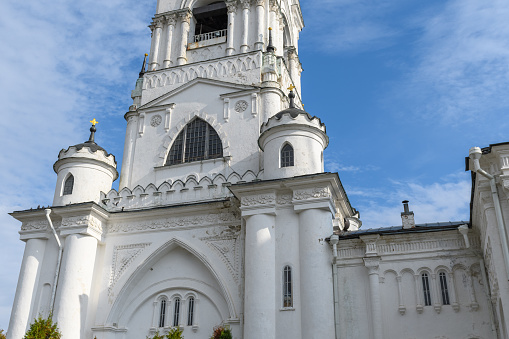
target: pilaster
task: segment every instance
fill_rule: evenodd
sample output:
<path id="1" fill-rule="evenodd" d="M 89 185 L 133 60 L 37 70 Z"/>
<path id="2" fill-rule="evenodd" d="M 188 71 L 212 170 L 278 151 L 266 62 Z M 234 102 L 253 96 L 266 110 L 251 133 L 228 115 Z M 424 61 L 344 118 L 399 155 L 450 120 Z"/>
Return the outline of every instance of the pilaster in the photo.
<path id="1" fill-rule="evenodd" d="M 237 0 L 227 0 L 226 2 L 228 17 L 228 29 L 227 40 L 226 55 L 231 55 L 234 53 L 235 49 L 233 43 L 234 43 L 235 29 L 235 19 L 237 8 Z"/>

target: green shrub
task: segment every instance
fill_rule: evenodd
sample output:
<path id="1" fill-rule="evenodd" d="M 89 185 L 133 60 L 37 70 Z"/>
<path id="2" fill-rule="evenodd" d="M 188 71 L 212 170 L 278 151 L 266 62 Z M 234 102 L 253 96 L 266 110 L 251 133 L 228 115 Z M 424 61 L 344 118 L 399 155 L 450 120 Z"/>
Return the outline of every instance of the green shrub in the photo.
<path id="1" fill-rule="evenodd" d="M 159 334 L 159 332 L 156 332 L 154 336 L 154 337 L 151 338 L 147 336 L 147 339 L 184 339 L 184 338 L 183 334 L 182 336 L 183 330 L 177 327 L 174 327 L 169 330 L 168 334 L 164 335 Z"/>
<path id="2" fill-rule="evenodd" d="M 4 330 L 0 329 L 0 339 L 6 339 L 6 335 L 4 334 Z"/>
<path id="3" fill-rule="evenodd" d="M 58 328 L 57 323 L 53 323 L 52 316 L 53 315 L 49 315 L 45 320 L 40 315 L 30 326 L 29 330 L 25 335 L 23 339 L 61 339 L 61 334 Z"/>
<path id="4" fill-rule="evenodd" d="M 209 338 L 212 339 L 232 339 L 232 336 L 230 328 L 227 326 L 217 326 L 219 327 L 215 327 L 213 331 L 213 335 Z"/>

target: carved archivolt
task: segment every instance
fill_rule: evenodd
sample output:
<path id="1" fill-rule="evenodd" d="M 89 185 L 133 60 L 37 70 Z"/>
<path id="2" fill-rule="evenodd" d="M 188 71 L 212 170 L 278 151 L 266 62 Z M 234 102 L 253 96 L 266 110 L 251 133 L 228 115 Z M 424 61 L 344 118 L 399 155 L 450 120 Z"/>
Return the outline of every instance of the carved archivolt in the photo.
<path id="1" fill-rule="evenodd" d="M 208 246 L 218 254 L 234 278 L 235 282 L 239 283 L 240 273 L 240 252 L 241 254 L 240 234 L 241 226 L 231 226 L 221 230 L 214 235 L 201 238 Z"/>

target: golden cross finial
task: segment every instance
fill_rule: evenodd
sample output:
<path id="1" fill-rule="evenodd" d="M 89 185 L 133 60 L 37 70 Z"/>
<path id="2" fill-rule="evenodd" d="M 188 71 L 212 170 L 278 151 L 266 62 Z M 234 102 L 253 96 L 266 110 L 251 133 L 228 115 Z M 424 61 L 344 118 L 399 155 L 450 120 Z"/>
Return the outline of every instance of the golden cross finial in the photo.
<path id="1" fill-rule="evenodd" d="M 270 27 L 267 29 L 270 31 L 273 29 Z"/>
<path id="2" fill-rule="evenodd" d="M 90 124 L 91 122 L 94 127 L 98 122 L 98 120 L 97 122 L 95 118 L 91 121 L 90 120 Z"/>
<path id="3" fill-rule="evenodd" d="M 295 87 L 292 83 L 289 88 L 288 86 L 288 90 L 293 91 L 294 88 L 295 90 Z"/>

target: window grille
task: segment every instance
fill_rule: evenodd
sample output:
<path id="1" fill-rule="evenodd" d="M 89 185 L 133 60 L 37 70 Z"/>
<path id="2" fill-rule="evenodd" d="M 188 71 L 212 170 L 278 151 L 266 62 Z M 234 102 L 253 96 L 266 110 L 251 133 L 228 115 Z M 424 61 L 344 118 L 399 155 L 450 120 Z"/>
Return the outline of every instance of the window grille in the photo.
<path id="1" fill-rule="evenodd" d="M 72 194 L 74 182 L 74 178 L 72 174 L 66 179 L 66 180 L 64 184 L 63 195 L 68 195 Z"/>
<path id="2" fill-rule="evenodd" d="M 223 156 L 223 150 L 221 141 L 215 129 L 202 119 L 196 118 L 185 126 L 184 128 L 175 139 L 170 149 L 166 163 L 166 165 L 173 165 L 188 162 L 199 161 L 209 159 L 219 158 Z"/>
<path id="3" fill-rule="evenodd" d="M 161 328 L 165 326 L 166 307 L 166 300 L 164 299 L 162 299 L 160 305 L 160 310 L 159 323 L 159 327 Z"/>
<path id="4" fill-rule="evenodd" d="M 180 311 L 180 298 L 176 298 L 175 301 L 174 311 L 173 326 L 177 326 L 179 325 Z"/>
<path id="5" fill-rule="evenodd" d="M 294 166 L 294 152 L 293 147 L 289 144 L 285 144 L 281 151 L 281 167 L 287 167 Z"/>
<path id="6" fill-rule="evenodd" d="M 426 306 L 430 306 L 431 304 L 430 287 L 429 282 L 429 278 L 427 273 L 423 273 L 422 276 L 422 284 L 424 299 L 424 305 Z"/>
<path id="7" fill-rule="evenodd" d="M 449 305 L 450 303 L 449 297 L 448 290 L 447 280 L 445 272 L 441 272 L 439 275 L 440 285 L 441 288 L 442 302 L 443 305 Z"/>
<path id="8" fill-rule="evenodd" d="M 292 282 L 291 266 L 285 266 L 283 270 L 283 307 L 293 307 Z"/>
<path id="9" fill-rule="evenodd" d="M 192 326 L 193 325 L 194 309 L 194 297 L 190 297 L 189 299 L 188 312 L 188 319 L 187 324 L 188 326 Z"/>

